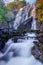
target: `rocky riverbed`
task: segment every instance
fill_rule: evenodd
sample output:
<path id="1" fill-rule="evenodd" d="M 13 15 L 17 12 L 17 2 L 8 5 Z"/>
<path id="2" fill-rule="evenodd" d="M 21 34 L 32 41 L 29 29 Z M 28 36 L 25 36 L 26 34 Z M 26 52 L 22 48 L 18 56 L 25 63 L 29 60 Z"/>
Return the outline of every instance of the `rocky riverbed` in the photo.
<path id="1" fill-rule="evenodd" d="M 35 40 L 34 43 L 35 44 L 32 49 L 32 53 L 36 59 L 37 59 L 43 63 L 43 33 L 39 33 L 41 34 L 38 34 L 38 41 L 36 42 Z"/>

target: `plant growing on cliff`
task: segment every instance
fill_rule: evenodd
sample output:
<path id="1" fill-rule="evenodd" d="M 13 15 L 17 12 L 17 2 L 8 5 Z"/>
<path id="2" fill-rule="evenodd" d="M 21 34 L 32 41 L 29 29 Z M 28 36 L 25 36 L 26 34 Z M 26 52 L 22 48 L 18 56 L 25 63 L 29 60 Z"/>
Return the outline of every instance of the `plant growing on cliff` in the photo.
<path id="1" fill-rule="evenodd" d="M 8 21 L 9 18 L 8 17 L 6 14 L 6 8 L 1 6 L 0 4 L 0 22 L 4 20 Z"/>
<path id="2" fill-rule="evenodd" d="M 17 11 L 26 4 L 26 1 L 25 0 L 21 1 L 17 0 L 14 0 L 14 1 L 8 4 L 7 5 L 6 7 L 11 10 L 16 11 Z"/>
<path id="3" fill-rule="evenodd" d="M 37 9 L 36 10 L 36 14 L 39 21 L 43 21 L 43 0 L 36 0 Z"/>

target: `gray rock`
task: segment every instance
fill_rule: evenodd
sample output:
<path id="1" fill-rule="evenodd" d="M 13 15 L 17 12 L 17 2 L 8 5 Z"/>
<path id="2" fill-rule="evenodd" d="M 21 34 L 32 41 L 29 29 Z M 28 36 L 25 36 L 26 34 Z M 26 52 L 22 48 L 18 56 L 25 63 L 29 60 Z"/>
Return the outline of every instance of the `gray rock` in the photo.
<path id="1" fill-rule="evenodd" d="M 9 17 L 9 21 L 10 21 L 15 18 L 16 14 L 15 16 L 14 13 L 12 11 L 8 10 L 7 11 L 7 16 Z"/>
<path id="2" fill-rule="evenodd" d="M 41 55 L 40 50 L 36 47 L 38 46 L 34 46 L 32 49 L 32 54 L 36 57 L 34 58 L 39 59 L 40 55 Z"/>
<path id="3" fill-rule="evenodd" d="M 42 63 L 43 61 L 43 53 L 39 58 Z"/>

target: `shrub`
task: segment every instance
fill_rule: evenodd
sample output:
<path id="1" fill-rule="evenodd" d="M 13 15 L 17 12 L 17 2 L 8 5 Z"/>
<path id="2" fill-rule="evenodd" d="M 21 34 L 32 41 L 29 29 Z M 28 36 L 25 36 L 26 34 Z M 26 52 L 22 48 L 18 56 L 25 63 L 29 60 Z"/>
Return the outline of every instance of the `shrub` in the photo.
<path id="1" fill-rule="evenodd" d="M 3 19 L 7 21 L 8 21 L 9 18 L 8 17 L 6 14 L 6 8 L 1 6 L 0 4 L 0 22 L 4 20 Z"/>

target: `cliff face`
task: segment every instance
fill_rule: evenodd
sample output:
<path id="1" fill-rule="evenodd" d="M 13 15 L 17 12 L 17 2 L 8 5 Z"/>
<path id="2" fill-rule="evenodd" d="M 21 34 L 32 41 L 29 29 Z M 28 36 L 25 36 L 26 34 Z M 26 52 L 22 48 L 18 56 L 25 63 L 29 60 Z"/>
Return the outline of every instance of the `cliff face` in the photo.
<path id="1" fill-rule="evenodd" d="M 43 20 L 43 0 L 37 0 L 36 3 L 37 8 L 36 11 L 36 16 L 41 23 Z"/>

